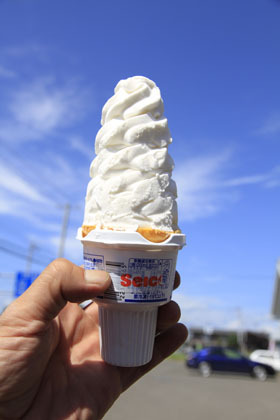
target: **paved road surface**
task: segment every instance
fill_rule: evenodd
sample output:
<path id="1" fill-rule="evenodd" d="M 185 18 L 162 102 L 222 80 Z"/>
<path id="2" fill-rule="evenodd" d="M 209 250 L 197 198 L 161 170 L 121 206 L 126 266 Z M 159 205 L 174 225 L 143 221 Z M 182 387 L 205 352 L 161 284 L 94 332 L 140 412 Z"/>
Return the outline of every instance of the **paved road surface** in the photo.
<path id="1" fill-rule="evenodd" d="M 187 370 L 182 362 L 167 360 L 143 378 L 125 393 L 118 400 L 105 416 L 103 420 L 181 420 L 185 419 L 192 420 L 276 420 L 280 418 L 280 373 L 277 379 L 271 379 L 266 382 L 261 382 L 246 376 L 239 376 L 219 374 L 214 375 L 209 378 L 202 378 L 196 372 Z"/>

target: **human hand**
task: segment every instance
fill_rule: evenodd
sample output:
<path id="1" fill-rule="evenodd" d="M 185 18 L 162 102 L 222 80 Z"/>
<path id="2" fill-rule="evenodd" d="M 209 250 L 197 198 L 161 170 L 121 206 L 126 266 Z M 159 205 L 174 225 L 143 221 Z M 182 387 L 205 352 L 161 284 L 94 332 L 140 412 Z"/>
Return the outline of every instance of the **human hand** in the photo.
<path id="1" fill-rule="evenodd" d="M 155 342 L 153 357 L 150 363 L 143 366 L 132 368 L 117 367 L 107 364 L 101 359 L 99 349 L 98 314 L 97 304 L 93 303 L 83 310 L 77 303 L 94 297 L 107 289 L 112 281 L 106 272 L 94 270 L 86 271 L 63 258 L 52 262 L 35 281 L 26 292 L 11 304 L 0 317 L 0 419 L 54 420 L 63 419 L 85 419 L 100 420 L 120 394 L 138 379 L 172 353 L 186 340 L 187 331 L 185 326 L 177 323 L 180 313 L 178 305 L 172 301 L 159 308 L 157 329 L 158 333 Z M 179 286 L 180 278 L 176 272 L 175 287 Z"/>

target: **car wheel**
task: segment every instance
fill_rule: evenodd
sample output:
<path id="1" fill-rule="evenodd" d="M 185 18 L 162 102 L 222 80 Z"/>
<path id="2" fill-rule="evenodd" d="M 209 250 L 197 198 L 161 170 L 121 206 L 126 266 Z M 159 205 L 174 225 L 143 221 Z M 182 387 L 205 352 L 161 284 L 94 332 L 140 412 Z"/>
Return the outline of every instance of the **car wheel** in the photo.
<path id="1" fill-rule="evenodd" d="M 199 370 L 202 376 L 205 377 L 209 377 L 211 373 L 211 367 L 209 363 L 205 362 L 201 362 L 200 364 L 199 362 Z"/>
<path id="2" fill-rule="evenodd" d="M 265 368 L 261 366 L 255 366 L 253 369 L 253 373 L 256 378 L 261 381 L 265 381 L 267 378 L 267 373 Z"/>

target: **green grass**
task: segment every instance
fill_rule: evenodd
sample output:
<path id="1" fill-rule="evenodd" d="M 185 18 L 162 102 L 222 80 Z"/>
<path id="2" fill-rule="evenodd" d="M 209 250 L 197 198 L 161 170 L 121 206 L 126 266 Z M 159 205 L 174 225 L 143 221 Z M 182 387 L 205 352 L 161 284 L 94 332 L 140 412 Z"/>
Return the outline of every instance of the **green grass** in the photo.
<path id="1" fill-rule="evenodd" d="M 186 357 L 185 356 L 183 353 L 179 352 L 177 352 L 173 353 L 170 357 L 169 355 L 168 359 L 173 360 L 180 361 L 184 361 Z"/>

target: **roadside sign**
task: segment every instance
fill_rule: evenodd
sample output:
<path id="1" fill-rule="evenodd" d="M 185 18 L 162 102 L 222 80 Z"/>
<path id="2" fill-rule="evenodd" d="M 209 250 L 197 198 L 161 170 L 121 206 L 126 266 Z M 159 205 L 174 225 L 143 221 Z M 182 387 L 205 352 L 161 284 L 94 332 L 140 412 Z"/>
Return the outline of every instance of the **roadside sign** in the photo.
<path id="1" fill-rule="evenodd" d="M 14 293 L 14 297 L 19 297 L 31 284 L 38 276 L 40 274 L 36 273 L 30 273 L 18 272 L 16 273 L 15 284 Z"/>

